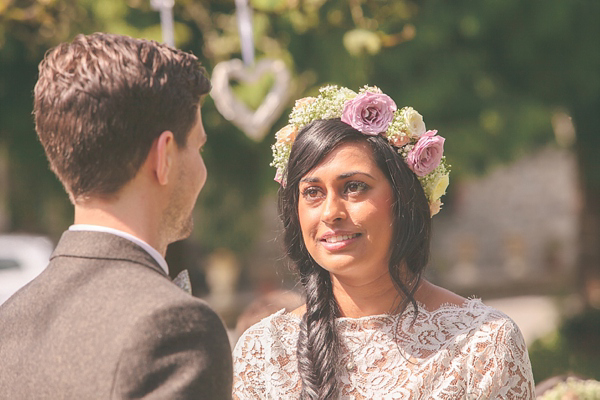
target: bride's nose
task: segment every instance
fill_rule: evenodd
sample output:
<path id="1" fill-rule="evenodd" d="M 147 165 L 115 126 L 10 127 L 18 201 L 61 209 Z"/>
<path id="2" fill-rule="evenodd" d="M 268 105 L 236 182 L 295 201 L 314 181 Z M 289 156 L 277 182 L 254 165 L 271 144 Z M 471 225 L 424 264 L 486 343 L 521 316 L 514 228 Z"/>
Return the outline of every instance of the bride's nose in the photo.
<path id="1" fill-rule="evenodd" d="M 344 201 L 341 197 L 334 194 L 329 194 L 326 198 L 323 204 L 321 219 L 324 223 L 330 224 L 344 219 L 347 217 L 347 212 L 345 206 Z"/>

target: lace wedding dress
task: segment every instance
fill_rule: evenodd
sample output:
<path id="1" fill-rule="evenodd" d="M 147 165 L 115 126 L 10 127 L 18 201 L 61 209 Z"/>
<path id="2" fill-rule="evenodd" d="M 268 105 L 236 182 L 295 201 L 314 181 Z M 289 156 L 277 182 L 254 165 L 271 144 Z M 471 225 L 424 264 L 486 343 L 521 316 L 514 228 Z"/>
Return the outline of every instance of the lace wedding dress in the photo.
<path id="1" fill-rule="evenodd" d="M 410 305 L 401 315 L 381 315 L 358 318 L 338 318 L 337 325 L 341 343 L 341 356 L 339 374 L 342 399 L 534 399 L 533 379 L 526 346 L 518 327 L 509 317 L 475 299 L 470 299 L 463 306 L 447 305 L 430 312 L 420 305 L 417 319 L 413 325 L 414 311 Z M 297 369 L 296 348 L 300 318 L 281 310 L 258 323 L 246 331 L 239 340 L 234 351 L 234 399 L 297 399 L 301 386 Z"/>

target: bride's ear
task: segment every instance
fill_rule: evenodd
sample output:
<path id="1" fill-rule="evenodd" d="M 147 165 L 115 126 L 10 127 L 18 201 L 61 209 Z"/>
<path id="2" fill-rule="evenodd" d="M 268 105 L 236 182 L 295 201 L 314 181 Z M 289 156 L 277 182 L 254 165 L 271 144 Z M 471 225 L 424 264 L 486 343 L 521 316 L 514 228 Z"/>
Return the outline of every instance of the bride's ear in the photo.
<path id="1" fill-rule="evenodd" d="M 173 133 L 169 131 L 164 131 L 156 140 L 151 151 L 155 153 L 153 166 L 158 183 L 163 186 L 168 184 L 171 170 L 172 172 L 176 150 L 177 152 L 177 147 Z"/>

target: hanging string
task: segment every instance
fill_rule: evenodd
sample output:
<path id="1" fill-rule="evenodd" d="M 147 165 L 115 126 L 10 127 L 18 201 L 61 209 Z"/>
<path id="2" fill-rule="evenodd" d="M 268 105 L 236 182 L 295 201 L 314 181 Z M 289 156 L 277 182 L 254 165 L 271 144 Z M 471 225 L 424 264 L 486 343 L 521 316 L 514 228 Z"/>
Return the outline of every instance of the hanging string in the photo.
<path id="1" fill-rule="evenodd" d="M 173 14 L 172 10 L 174 6 L 174 0 L 151 0 L 151 7 L 155 10 L 160 12 L 160 16 L 162 35 L 163 42 L 171 47 L 175 47 L 174 34 L 174 21 Z"/>
<path id="2" fill-rule="evenodd" d="M 250 67 L 254 65 L 254 50 L 253 37 L 252 14 L 252 10 L 248 4 L 248 0 L 235 0 L 238 30 L 240 37 L 242 59 L 245 66 Z"/>

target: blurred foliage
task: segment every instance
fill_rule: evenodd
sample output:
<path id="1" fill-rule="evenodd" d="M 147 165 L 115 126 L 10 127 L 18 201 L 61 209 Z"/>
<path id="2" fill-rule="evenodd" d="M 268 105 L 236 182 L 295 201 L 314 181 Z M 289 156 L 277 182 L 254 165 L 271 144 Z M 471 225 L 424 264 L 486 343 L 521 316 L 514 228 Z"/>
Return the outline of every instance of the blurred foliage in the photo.
<path id="1" fill-rule="evenodd" d="M 587 140 L 598 142 L 597 125 L 591 122 L 591 111 L 576 113 L 585 104 L 592 111 L 600 93 L 600 53 L 598 48 L 600 3 L 594 0 L 526 0 L 434 1 L 422 2 L 407 0 L 251 0 L 256 56 L 284 59 L 294 76 L 292 98 L 313 94 L 318 86 L 331 82 L 357 89 L 365 84 L 378 85 L 401 106 L 410 105 L 423 114 L 428 127 L 438 129 L 447 140 L 447 156 L 453 167 L 453 179 L 484 172 L 495 165 L 553 141 L 551 115 L 559 108 L 572 114 L 578 127 L 593 127 Z M 9 147 L 11 186 L 11 229 L 44 232 L 56 236 L 68 222 L 71 210 L 56 180 L 47 170 L 42 150 L 35 138 L 31 115 L 32 91 L 36 78 L 36 67 L 46 49 L 79 33 L 106 31 L 153 39 L 160 39 L 159 17 L 146 0 L 0 0 L 0 145 Z M 224 245 L 242 254 L 251 249 L 261 222 L 258 210 L 262 198 L 277 189 L 270 166 L 272 133 L 285 124 L 288 108 L 262 143 L 254 143 L 220 116 L 209 99 L 202 110 L 209 143 L 204 154 L 210 177 L 198 203 L 195 237 L 209 249 Z M 240 41 L 237 29 L 234 0 L 177 0 L 174 11 L 177 47 L 196 53 L 209 71 L 219 62 L 240 57 Z M 236 91 L 244 101 L 255 109 L 271 81 L 266 77 L 253 88 L 237 82 Z"/>
<path id="2" fill-rule="evenodd" d="M 538 383 L 553 376 L 572 374 L 586 378 L 600 380 L 600 322 L 600 310 L 592 310 L 566 320 L 558 330 L 534 342 L 529 348 L 529 353 L 535 380 Z"/>

